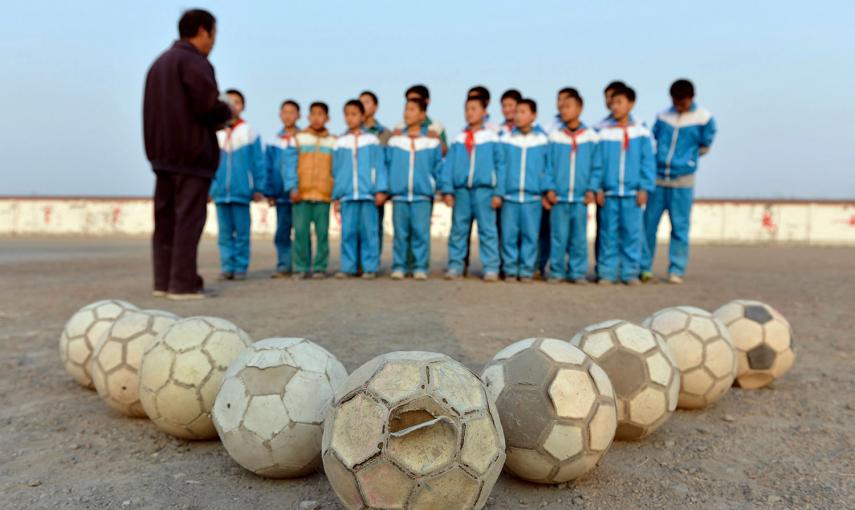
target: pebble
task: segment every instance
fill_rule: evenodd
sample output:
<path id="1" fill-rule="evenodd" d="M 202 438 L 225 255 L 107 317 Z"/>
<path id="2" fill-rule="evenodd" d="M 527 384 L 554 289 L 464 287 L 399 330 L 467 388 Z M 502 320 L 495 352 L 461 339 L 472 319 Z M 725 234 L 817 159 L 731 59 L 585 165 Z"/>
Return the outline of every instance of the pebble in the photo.
<path id="1" fill-rule="evenodd" d="M 725 414 L 722 418 L 724 421 L 729 422 L 735 422 L 736 420 L 737 419 L 733 416 L 729 414 Z"/>
<path id="2" fill-rule="evenodd" d="M 320 502 L 313 500 L 305 500 L 300 503 L 299 508 L 301 510 L 320 510 Z"/>
<path id="3" fill-rule="evenodd" d="M 43 484 L 42 483 L 40 480 L 31 480 L 27 482 L 27 485 L 30 487 L 37 487 Z"/>

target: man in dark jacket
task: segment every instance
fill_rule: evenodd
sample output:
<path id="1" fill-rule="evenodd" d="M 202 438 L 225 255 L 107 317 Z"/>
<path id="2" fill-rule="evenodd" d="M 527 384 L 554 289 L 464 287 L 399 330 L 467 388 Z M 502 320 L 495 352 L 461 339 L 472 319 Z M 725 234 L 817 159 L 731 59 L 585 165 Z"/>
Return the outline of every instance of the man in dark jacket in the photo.
<path id="1" fill-rule="evenodd" d="M 219 149 L 215 131 L 232 116 L 230 107 L 220 99 L 213 67 L 207 58 L 213 47 L 216 33 L 216 20 L 208 11 L 190 10 L 183 14 L 178 26 L 180 38 L 153 63 L 147 75 L 144 94 L 143 117 L 145 149 L 156 176 L 154 199 L 155 230 L 152 239 L 154 281 L 154 295 L 177 300 L 206 298 L 203 282 L 197 271 L 197 255 L 198 245 L 206 220 L 207 202 L 210 185 L 219 163 Z"/>

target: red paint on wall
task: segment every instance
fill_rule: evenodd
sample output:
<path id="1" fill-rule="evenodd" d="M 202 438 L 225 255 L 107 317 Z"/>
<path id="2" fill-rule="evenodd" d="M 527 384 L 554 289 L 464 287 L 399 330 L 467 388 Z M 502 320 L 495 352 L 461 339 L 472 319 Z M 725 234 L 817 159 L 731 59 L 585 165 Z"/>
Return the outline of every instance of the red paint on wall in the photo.
<path id="1" fill-rule="evenodd" d="M 43 215 L 44 223 L 46 224 L 50 224 L 52 212 L 52 206 L 47 206 L 43 207 Z"/>

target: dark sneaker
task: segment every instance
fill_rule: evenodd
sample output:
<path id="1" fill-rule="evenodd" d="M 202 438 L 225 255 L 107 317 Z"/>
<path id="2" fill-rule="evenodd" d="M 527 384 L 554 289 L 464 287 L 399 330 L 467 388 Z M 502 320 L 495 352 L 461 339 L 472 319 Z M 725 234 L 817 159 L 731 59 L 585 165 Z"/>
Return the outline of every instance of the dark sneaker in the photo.
<path id="1" fill-rule="evenodd" d="M 228 272 L 223 272 L 217 277 L 218 281 L 234 280 L 234 273 Z"/>
<path id="2" fill-rule="evenodd" d="M 201 300 L 209 298 L 214 296 L 214 294 L 203 289 L 196 292 L 188 293 L 174 293 L 170 292 L 166 294 L 166 298 L 173 301 L 182 301 Z"/>
<path id="3" fill-rule="evenodd" d="M 653 273 L 650 271 L 643 271 L 640 275 L 640 281 L 643 283 L 647 283 L 652 281 L 653 279 Z"/>
<path id="4" fill-rule="evenodd" d="M 239 273 L 235 273 L 233 277 L 234 280 L 239 281 L 243 281 L 247 279 L 247 275 L 244 271 Z"/>

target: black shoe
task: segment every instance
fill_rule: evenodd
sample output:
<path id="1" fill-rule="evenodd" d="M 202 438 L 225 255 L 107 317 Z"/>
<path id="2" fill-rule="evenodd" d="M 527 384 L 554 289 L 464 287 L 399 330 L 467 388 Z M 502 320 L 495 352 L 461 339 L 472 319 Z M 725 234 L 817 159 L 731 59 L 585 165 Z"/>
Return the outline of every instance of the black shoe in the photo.
<path id="1" fill-rule="evenodd" d="M 244 271 L 240 273 L 235 273 L 233 277 L 234 280 L 239 281 L 243 281 L 247 279 L 247 275 Z"/>
<path id="2" fill-rule="evenodd" d="M 234 280 L 234 273 L 228 272 L 223 272 L 217 277 L 218 281 Z"/>

